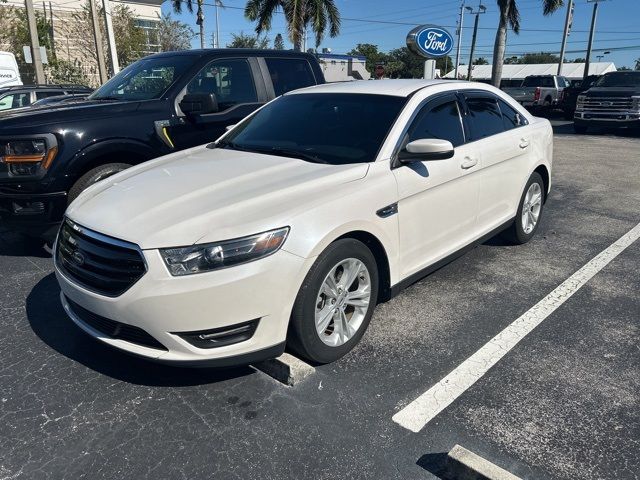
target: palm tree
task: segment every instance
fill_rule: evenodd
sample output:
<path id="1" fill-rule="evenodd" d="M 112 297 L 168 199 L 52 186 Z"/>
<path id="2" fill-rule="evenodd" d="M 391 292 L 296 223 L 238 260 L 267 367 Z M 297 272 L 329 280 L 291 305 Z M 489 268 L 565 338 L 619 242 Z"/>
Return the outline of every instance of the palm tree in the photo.
<path id="1" fill-rule="evenodd" d="M 252 21 L 258 21 L 255 30 L 258 35 L 270 29 L 273 15 L 279 8 L 283 11 L 288 27 L 288 33 L 296 51 L 300 51 L 306 31 L 309 26 L 315 35 L 315 41 L 316 47 L 320 45 L 328 25 L 330 37 L 334 37 L 338 35 L 340 27 L 340 15 L 334 0 L 248 0 L 245 10 L 245 17 Z"/>
<path id="2" fill-rule="evenodd" d="M 204 14 L 203 10 L 204 0 L 195 0 L 195 2 L 197 5 L 197 10 L 196 23 L 199 27 L 199 31 L 200 41 L 201 48 L 205 48 L 204 33 Z M 193 12 L 193 6 L 194 0 L 175 0 L 171 0 L 174 12 L 178 14 L 182 12 L 182 4 L 186 3 L 188 11 L 191 13 Z"/>
<path id="3" fill-rule="evenodd" d="M 497 87 L 500 85 L 506 45 L 507 26 L 511 27 L 514 33 L 518 34 L 520 27 L 520 15 L 516 4 L 516 0 L 497 0 L 500 13 L 500 18 L 494 46 L 492 72 L 492 84 Z M 551 14 L 564 5 L 564 0 L 542 0 L 543 6 L 543 14 L 547 15 Z"/>

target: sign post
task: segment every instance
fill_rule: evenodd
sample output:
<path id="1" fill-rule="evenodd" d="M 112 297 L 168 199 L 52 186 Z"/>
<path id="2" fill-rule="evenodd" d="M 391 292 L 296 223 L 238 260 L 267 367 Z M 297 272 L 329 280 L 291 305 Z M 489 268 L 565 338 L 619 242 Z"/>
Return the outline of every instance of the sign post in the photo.
<path id="1" fill-rule="evenodd" d="M 447 30 L 433 25 L 421 25 L 411 30 L 406 37 L 406 43 L 409 49 L 414 53 L 432 61 L 429 72 L 425 62 L 425 78 L 434 78 L 435 74 L 435 59 L 444 57 L 450 53 L 453 48 L 453 38 Z M 430 73 L 430 77 L 426 76 Z"/>

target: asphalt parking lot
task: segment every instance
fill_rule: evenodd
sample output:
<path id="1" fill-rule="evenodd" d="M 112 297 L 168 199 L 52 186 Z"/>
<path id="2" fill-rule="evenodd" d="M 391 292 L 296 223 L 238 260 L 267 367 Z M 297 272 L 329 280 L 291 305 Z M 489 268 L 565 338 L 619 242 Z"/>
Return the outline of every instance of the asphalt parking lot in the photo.
<path id="1" fill-rule="evenodd" d="M 443 455 L 458 443 L 524 479 L 634 479 L 640 471 L 640 365 L 638 324 L 640 319 L 640 241 L 633 242 L 554 311 L 483 376 L 417 432 L 404 428 L 391 419 L 581 268 L 640 222 L 640 138 L 627 133 L 572 136 L 569 122 L 556 121 L 553 187 L 538 234 L 530 244 L 513 248 L 496 237 L 379 306 L 368 331 L 355 351 L 335 364 L 318 367 L 314 375 L 291 389 L 248 366 L 229 370 L 186 370 L 156 365 L 118 353 L 84 335 L 63 313 L 49 253 L 28 247 L 22 238 L 5 230 L 0 238 L 0 479 L 143 479 L 219 479 L 341 478 L 437 479 Z"/>

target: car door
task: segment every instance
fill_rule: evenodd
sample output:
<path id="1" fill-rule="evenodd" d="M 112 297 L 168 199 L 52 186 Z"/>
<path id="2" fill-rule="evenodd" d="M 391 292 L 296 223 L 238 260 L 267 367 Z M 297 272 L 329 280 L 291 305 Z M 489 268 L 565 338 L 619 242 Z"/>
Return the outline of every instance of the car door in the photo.
<path id="1" fill-rule="evenodd" d="M 464 118 L 469 134 L 470 147 L 479 153 L 480 164 L 478 168 L 479 188 L 478 211 L 478 228 L 482 234 L 489 232 L 512 218 L 517 207 L 522 187 L 523 170 L 528 164 L 527 157 L 531 148 L 526 118 L 502 99 L 488 92 L 464 92 L 465 113 Z"/>
<path id="2" fill-rule="evenodd" d="M 267 101 L 267 97 L 264 85 L 259 73 L 259 69 L 255 58 L 248 58 L 219 58 L 210 62 L 187 84 L 185 93 L 211 93 L 215 95 L 218 103 L 218 112 L 202 115 L 195 119 L 186 118 L 180 110 L 178 120 L 167 127 L 168 135 L 176 149 L 182 149 L 214 141 L 226 131 L 226 127 L 237 123 Z"/>
<path id="3" fill-rule="evenodd" d="M 406 277 L 423 269 L 454 252 L 473 240 L 475 234 L 478 193 L 478 184 L 475 173 L 479 167 L 477 153 L 465 143 L 465 134 L 461 117 L 461 106 L 455 94 L 447 94 L 427 102 L 418 112 L 402 139 L 401 149 L 409 142 L 423 138 L 437 138 L 449 140 L 455 148 L 453 157 L 448 159 L 416 162 L 399 166 L 393 169 L 398 188 L 398 203 L 401 275 Z"/>

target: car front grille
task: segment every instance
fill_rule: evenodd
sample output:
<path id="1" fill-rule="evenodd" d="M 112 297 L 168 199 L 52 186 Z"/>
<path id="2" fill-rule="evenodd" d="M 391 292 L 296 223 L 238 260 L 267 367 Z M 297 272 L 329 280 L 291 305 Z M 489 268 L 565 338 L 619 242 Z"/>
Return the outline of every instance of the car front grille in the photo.
<path id="1" fill-rule="evenodd" d="M 110 297 L 115 297 L 122 294 L 142 277 L 146 271 L 146 267 L 142 254 L 135 245 L 108 237 L 89 230 L 65 219 L 59 232 L 56 245 L 55 260 L 58 267 L 63 274 L 76 283 L 89 290 Z"/>
<path id="2" fill-rule="evenodd" d="M 167 348 L 141 328 L 108 319 L 92 312 L 82 307 L 65 296 L 65 298 L 71 310 L 79 320 L 95 330 L 110 338 L 123 340 L 135 344 L 155 349 L 167 351 Z"/>
<path id="3" fill-rule="evenodd" d="M 586 97 L 579 102 L 577 108 L 593 112 L 599 112 L 606 113 L 625 112 L 631 110 L 633 107 L 633 99 L 630 97 Z"/>

